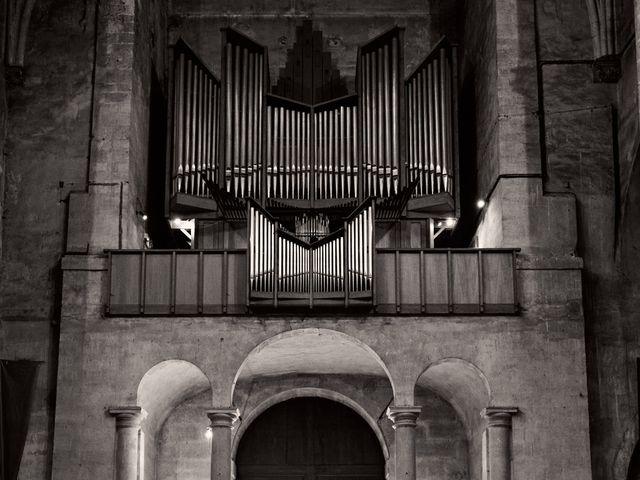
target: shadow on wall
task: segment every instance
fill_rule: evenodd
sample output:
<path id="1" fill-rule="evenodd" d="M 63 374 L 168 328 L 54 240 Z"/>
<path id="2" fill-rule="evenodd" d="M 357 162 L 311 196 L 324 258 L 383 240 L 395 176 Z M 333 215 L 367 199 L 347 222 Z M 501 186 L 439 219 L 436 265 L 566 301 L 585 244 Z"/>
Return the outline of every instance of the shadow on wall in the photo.
<path id="1" fill-rule="evenodd" d="M 478 211 L 475 204 L 477 197 L 478 184 L 477 165 L 476 101 L 475 96 L 475 69 L 473 64 L 465 65 L 464 78 L 460 97 L 459 146 L 460 150 L 459 159 L 459 196 L 461 212 L 461 216 L 453 233 L 450 241 L 446 244 L 456 248 L 466 248 L 472 246 L 473 238 L 477 227 Z"/>

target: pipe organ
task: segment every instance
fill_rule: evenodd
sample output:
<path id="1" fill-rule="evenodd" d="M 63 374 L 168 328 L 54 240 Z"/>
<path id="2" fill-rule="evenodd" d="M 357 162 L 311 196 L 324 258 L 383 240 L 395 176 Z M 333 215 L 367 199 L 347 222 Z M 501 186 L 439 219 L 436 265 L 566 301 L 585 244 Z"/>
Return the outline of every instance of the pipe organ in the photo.
<path id="1" fill-rule="evenodd" d="M 265 48 L 232 29 L 224 29 L 223 33 L 222 84 L 223 91 L 222 108 L 224 119 L 220 124 L 224 143 L 224 152 L 220 159 L 222 175 L 219 183 L 231 194 L 241 198 L 248 197 L 255 197 L 259 196 L 262 168 L 262 135 L 264 94 L 268 86 Z"/>
<path id="2" fill-rule="evenodd" d="M 343 227 L 316 241 L 309 243 L 286 231 L 277 220 L 253 200 L 248 200 L 248 251 L 249 303 L 255 306 L 265 303 L 278 305 L 278 301 L 296 299 L 313 307 L 328 299 L 343 298 L 346 305 L 371 297 L 373 286 L 373 262 L 375 207 L 374 199 L 368 198 L 344 222 Z"/>
<path id="3" fill-rule="evenodd" d="M 364 191 L 365 195 L 385 197 L 398 193 L 403 160 L 403 137 L 401 115 L 403 91 L 400 82 L 403 66 L 401 49 L 402 41 L 402 29 L 394 28 L 361 48 L 358 67 L 359 77 L 357 81 L 360 93 L 363 146 Z"/>
<path id="4" fill-rule="evenodd" d="M 422 196 L 443 193 L 452 193 L 453 183 L 455 147 L 454 143 L 455 101 L 453 77 L 455 70 L 455 49 L 443 38 L 434 50 L 405 82 L 406 114 L 408 130 L 407 151 L 407 160 L 409 181 L 417 179 L 417 185 L 414 196 Z"/>
<path id="5" fill-rule="evenodd" d="M 249 305 L 319 305 L 344 301 L 345 306 L 371 303 L 374 287 L 376 205 L 379 211 L 378 221 L 393 222 L 410 210 L 414 219 L 455 215 L 457 204 L 457 78 L 456 49 L 444 38 L 408 78 L 404 78 L 403 29 L 394 27 L 358 48 L 356 66 L 355 93 L 345 95 L 346 82 L 332 66 L 330 53 L 322 51 L 322 37 L 307 21 L 298 30 L 302 43 L 290 51 L 283 76 L 271 91 L 266 48 L 231 28 L 222 30 L 221 80 L 217 79 L 181 39 L 173 48 L 170 91 L 168 159 L 170 210 L 189 213 L 195 211 L 206 218 L 220 218 L 229 223 L 247 224 L 247 300 Z"/>
<path id="6" fill-rule="evenodd" d="M 173 48 L 173 103 L 168 107 L 173 120 L 172 137 L 172 192 L 198 196 L 207 196 L 205 181 L 217 181 L 219 155 L 220 95 L 221 88 L 219 80 L 208 70 L 204 64 L 189 48 L 183 41 L 178 41 Z"/>
<path id="7" fill-rule="evenodd" d="M 408 78 L 404 81 L 403 29 L 395 27 L 358 48 L 356 93 L 315 104 L 307 103 L 269 93 L 267 49 L 231 28 L 223 29 L 222 78 L 219 82 L 183 41 L 179 41 L 173 49 L 172 106 L 169 117 L 171 181 L 171 195 L 182 194 L 204 198 L 213 197 L 204 180 L 210 181 L 236 198 L 254 198 L 264 205 L 273 200 L 307 208 L 353 199 L 360 202 L 370 196 L 381 198 L 392 197 L 417 179 L 412 198 L 449 195 L 448 211 L 455 212 L 457 149 L 457 78 L 456 49 L 445 39 L 441 40 L 430 54 Z M 300 79 L 286 79 L 298 86 L 290 92 L 308 92 L 319 88 L 312 72 L 300 72 Z M 328 81 L 338 84 L 332 74 Z"/>

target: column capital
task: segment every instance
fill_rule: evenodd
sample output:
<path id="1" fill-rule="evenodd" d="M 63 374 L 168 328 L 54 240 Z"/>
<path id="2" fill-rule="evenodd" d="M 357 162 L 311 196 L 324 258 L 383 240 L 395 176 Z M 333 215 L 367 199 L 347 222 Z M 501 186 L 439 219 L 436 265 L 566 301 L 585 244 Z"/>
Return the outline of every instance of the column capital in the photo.
<path id="1" fill-rule="evenodd" d="M 500 427 L 511 428 L 512 421 L 512 417 L 520 412 L 517 407 L 508 407 L 490 406 L 482 409 L 481 415 L 488 420 L 488 427 Z"/>
<path id="2" fill-rule="evenodd" d="M 211 428 L 232 428 L 240 416 L 239 409 L 235 407 L 217 407 L 206 411 L 207 415 L 211 422 Z"/>
<path id="3" fill-rule="evenodd" d="M 421 412 L 421 407 L 415 406 L 390 406 L 387 410 L 387 416 L 393 423 L 393 428 L 395 429 L 399 427 L 415 427 L 417 419 Z"/>
<path id="4" fill-rule="evenodd" d="M 147 417 L 147 413 L 141 406 L 117 406 L 113 407 L 109 407 L 107 412 L 116 419 L 116 428 L 126 428 L 139 427 L 141 422 Z"/>

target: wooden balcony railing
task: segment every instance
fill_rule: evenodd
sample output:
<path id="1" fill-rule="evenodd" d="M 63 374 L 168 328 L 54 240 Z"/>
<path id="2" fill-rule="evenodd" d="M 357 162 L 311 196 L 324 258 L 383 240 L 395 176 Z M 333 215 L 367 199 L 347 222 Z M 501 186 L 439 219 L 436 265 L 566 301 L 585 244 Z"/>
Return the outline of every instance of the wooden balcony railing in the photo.
<path id="1" fill-rule="evenodd" d="M 354 245 L 367 244 L 368 229 L 363 212 L 371 212 L 365 208 L 352 219 L 347 236 L 333 235 L 313 245 L 312 254 L 307 244 L 281 231 L 278 237 L 266 235 L 261 242 L 250 244 L 249 249 L 184 251 L 154 250 L 109 250 L 109 296 L 106 312 L 112 316 L 138 316 L 243 314 L 257 307 L 275 309 L 290 307 L 360 307 L 369 313 L 421 315 L 512 315 L 518 313 L 518 289 L 515 265 L 516 249 L 377 249 L 373 257 L 366 252 L 349 255 Z M 258 215 L 254 215 L 263 226 L 269 224 Z M 264 231 L 275 234 L 275 227 Z M 251 250 L 263 252 L 256 256 Z"/>
<path id="2" fill-rule="evenodd" d="M 516 249 L 378 249 L 376 255 L 376 288 L 375 293 L 376 311 L 383 313 L 418 314 L 513 314 L 518 312 L 518 295 L 516 271 Z"/>
<path id="3" fill-rule="evenodd" d="M 109 301 L 107 305 L 107 313 L 114 316 L 123 315 L 204 315 L 245 313 L 247 297 L 246 262 L 246 249 L 235 250 L 134 250 L 108 251 L 109 261 Z"/>

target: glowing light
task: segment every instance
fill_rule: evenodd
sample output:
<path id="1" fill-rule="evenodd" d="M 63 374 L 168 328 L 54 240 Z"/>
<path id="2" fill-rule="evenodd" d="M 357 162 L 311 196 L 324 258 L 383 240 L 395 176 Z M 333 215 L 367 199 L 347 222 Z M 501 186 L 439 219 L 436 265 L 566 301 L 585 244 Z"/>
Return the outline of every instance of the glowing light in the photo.
<path id="1" fill-rule="evenodd" d="M 480 209 L 484 208 L 486 204 L 485 200 L 481 199 L 479 201 L 478 199 L 476 206 Z"/>
<path id="2" fill-rule="evenodd" d="M 211 440 L 213 436 L 212 428 L 208 426 L 205 432 L 205 437 L 209 440 Z"/>
<path id="3" fill-rule="evenodd" d="M 455 227 L 456 223 L 456 219 L 454 218 L 447 218 L 445 221 L 445 225 L 447 228 L 451 228 Z"/>
<path id="4" fill-rule="evenodd" d="M 148 217 L 146 214 L 143 214 L 142 216 L 142 220 L 145 221 L 147 221 Z"/>

